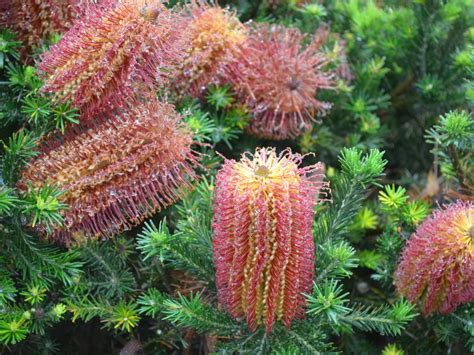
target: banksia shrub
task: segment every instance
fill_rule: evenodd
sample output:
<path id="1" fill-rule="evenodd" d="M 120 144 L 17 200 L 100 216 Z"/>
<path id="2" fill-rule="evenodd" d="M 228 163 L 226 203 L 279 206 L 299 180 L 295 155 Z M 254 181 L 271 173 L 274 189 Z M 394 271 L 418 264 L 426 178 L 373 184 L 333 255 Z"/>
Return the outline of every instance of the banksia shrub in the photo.
<path id="1" fill-rule="evenodd" d="M 474 300 L 474 202 L 463 202 L 459 201 L 435 212 L 419 226 L 417 230 L 410 239 L 402 255 L 395 277 L 398 292 L 413 302 L 419 301 L 423 303 L 422 311 L 426 315 L 437 313 L 448 314 L 460 305 Z"/>
<path id="2" fill-rule="evenodd" d="M 52 47 L 50 51 L 43 55 L 39 68 L 43 73 L 46 81 L 42 91 L 53 94 L 54 99 L 60 102 L 71 100 L 76 107 L 82 109 L 84 121 L 101 109 L 108 109 L 119 106 L 139 88 L 145 86 L 151 88 L 164 82 L 169 70 L 180 56 L 180 45 L 182 36 L 180 16 L 172 13 L 156 0 L 148 4 L 143 0 L 125 0 L 121 2 L 109 1 L 89 9 L 83 20 L 77 22 L 58 44 Z"/>
<path id="3" fill-rule="evenodd" d="M 111 118 L 100 120 L 106 122 L 65 138 L 59 145 L 54 138 L 44 144 L 43 153 L 33 160 L 23 174 L 20 189 L 39 188 L 45 184 L 57 187 L 65 191 L 61 198 L 70 208 L 64 212 L 64 224 L 52 232 L 48 237 L 67 243 L 86 237 L 102 236 L 107 237 L 130 228 L 149 216 L 176 201 L 182 188 L 189 186 L 190 181 L 196 177 L 193 169 L 197 163 L 197 155 L 192 150 L 192 134 L 183 124 L 171 105 L 151 100 L 146 104 L 141 104 L 117 113 Z"/>
<path id="4" fill-rule="evenodd" d="M 203 2 L 194 2 L 184 10 L 189 12 L 188 18 L 189 46 L 185 51 L 186 53 L 183 62 L 180 66 L 176 77 L 173 82 L 177 96 L 190 95 L 195 97 L 202 95 L 204 91 L 209 84 L 216 84 L 219 82 L 221 69 L 235 56 L 240 46 L 246 39 L 246 30 L 234 13 L 232 13 L 218 6 L 210 6 Z"/>
<path id="5" fill-rule="evenodd" d="M 45 39 L 49 38 L 56 33 L 62 33 L 71 27 L 75 19 L 74 8 L 70 6 L 69 2 L 65 0 L 0 0 L 0 9 L 2 13 L 0 16 L 0 26 L 8 27 L 17 34 L 19 39 L 23 42 L 22 53 L 23 59 L 27 59 L 34 47 L 40 47 Z"/>
<path id="6" fill-rule="evenodd" d="M 329 62 L 328 57 L 320 50 L 326 35 L 320 36 L 314 36 L 308 46 L 303 47 L 304 35 L 298 30 L 278 26 L 260 25 L 255 28 L 235 61 L 228 66 L 226 72 L 226 77 L 242 101 L 245 102 L 253 118 L 248 127 L 251 133 L 260 137 L 279 140 L 293 138 L 312 128 L 312 123 L 316 115 L 323 115 L 332 105 L 320 101 L 315 97 L 321 89 L 332 89 L 335 73 L 325 70 Z"/>
<path id="7" fill-rule="evenodd" d="M 244 155 L 240 161 L 226 160 L 216 179 L 214 206 L 213 233 L 213 252 L 219 301 L 235 319 L 246 317 L 249 328 L 254 331 L 258 325 L 265 324 L 268 333 L 277 319 L 281 320 L 288 328 L 294 318 L 303 316 L 305 303 L 303 293 L 311 292 L 314 272 L 314 245 L 312 231 L 314 208 L 318 200 L 318 195 L 326 185 L 323 181 L 324 175 L 324 167 L 321 163 L 306 167 L 300 167 L 302 157 L 287 150 L 278 155 L 273 149 L 258 149 L 254 155 Z"/>

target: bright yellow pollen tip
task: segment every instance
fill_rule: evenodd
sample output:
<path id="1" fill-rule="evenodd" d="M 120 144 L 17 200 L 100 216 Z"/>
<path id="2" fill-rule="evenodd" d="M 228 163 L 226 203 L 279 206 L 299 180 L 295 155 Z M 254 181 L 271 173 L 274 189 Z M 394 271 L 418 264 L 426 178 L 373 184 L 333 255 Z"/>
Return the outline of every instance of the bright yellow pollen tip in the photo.
<path id="1" fill-rule="evenodd" d="M 462 236 L 462 242 L 467 244 L 469 249 L 474 253 L 474 209 L 470 209 L 464 212 L 460 220 L 458 225 L 459 231 Z"/>
<path id="2" fill-rule="evenodd" d="M 274 150 L 258 150 L 253 157 L 249 156 L 245 156 L 241 161 L 235 164 L 234 168 L 236 172 L 240 177 L 238 180 L 242 191 L 250 189 L 255 191 L 262 190 L 270 192 L 272 186 L 286 184 L 290 185 L 299 183 L 300 179 L 297 164 L 286 155 L 278 156 Z"/>
<path id="3" fill-rule="evenodd" d="M 255 172 L 255 174 L 262 177 L 266 177 L 268 176 L 270 171 L 269 170 L 265 165 L 260 165 L 262 166 L 258 166 Z"/>

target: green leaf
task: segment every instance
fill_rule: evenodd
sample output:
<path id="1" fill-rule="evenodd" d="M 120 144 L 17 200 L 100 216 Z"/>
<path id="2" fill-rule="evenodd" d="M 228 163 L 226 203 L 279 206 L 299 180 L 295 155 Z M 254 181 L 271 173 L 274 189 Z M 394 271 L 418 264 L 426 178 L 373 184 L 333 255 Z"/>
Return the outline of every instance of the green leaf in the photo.
<path id="1" fill-rule="evenodd" d="M 222 109 L 227 107 L 231 105 L 234 100 L 231 92 L 230 91 L 230 86 L 226 85 L 227 86 L 212 86 L 208 88 L 208 93 L 206 97 L 208 103 L 212 105 L 217 109 Z"/>
<path id="2" fill-rule="evenodd" d="M 395 187 L 394 185 L 386 185 L 384 191 L 379 191 L 379 199 L 384 207 L 390 210 L 396 210 L 401 208 L 405 203 L 408 198 L 406 194 L 406 189 L 400 186 Z"/>
<path id="3" fill-rule="evenodd" d="M 137 301 L 138 307 L 139 305 L 138 311 L 140 314 L 144 314 L 148 316 L 155 317 L 162 309 L 165 298 L 159 291 L 154 288 L 151 288 L 144 293 L 140 295 Z"/>
<path id="4" fill-rule="evenodd" d="M 406 324 L 418 315 L 414 311 L 415 306 L 404 300 L 400 300 L 392 306 L 386 306 L 386 305 L 378 307 L 366 306 L 358 306 L 349 313 L 341 316 L 340 321 L 344 324 L 366 331 L 374 331 L 379 333 L 382 335 L 388 335 L 395 336 L 400 335 Z"/>
<path id="5" fill-rule="evenodd" d="M 137 313 L 137 306 L 133 303 L 129 303 L 121 302 L 117 305 L 111 308 L 111 314 L 105 319 L 107 323 L 113 325 L 113 328 L 123 331 L 131 332 L 132 328 L 136 327 L 140 319 L 139 315 Z"/>
<path id="6" fill-rule="evenodd" d="M 25 339 L 28 333 L 28 330 L 23 320 L 18 321 L 14 320 L 8 322 L 6 321 L 0 320 L 0 341 L 6 345 L 13 345 Z"/>
<path id="7" fill-rule="evenodd" d="M 204 303 L 199 294 L 191 294 L 188 298 L 180 294 L 176 300 L 172 299 L 165 300 L 163 304 L 163 309 L 164 319 L 167 320 L 180 327 L 190 328 L 194 329 L 200 333 L 207 333 L 223 335 L 230 335 L 235 336 L 240 332 L 241 328 L 228 315 L 217 310 Z"/>
<path id="8" fill-rule="evenodd" d="M 13 190 L 5 186 L 0 186 L 0 214 L 5 214 L 9 213 L 11 208 L 15 206 L 18 202 L 18 199 L 14 196 L 13 195 Z"/>
<path id="9" fill-rule="evenodd" d="M 49 234 L 56 228 L 62 226 L 64 219 L 60 212 L 68 207 L 65 203 L 61 202 L 60 198 L 64 192 L 52 186 L 45 185 L 38 189 L 34 189 L 30 184 L 28 191 L 23 200 L 24 207 L 23 207 L 25 214 L 33 216 L 31 224 L 33 228 L 38 225 L 45 229 Z"/>

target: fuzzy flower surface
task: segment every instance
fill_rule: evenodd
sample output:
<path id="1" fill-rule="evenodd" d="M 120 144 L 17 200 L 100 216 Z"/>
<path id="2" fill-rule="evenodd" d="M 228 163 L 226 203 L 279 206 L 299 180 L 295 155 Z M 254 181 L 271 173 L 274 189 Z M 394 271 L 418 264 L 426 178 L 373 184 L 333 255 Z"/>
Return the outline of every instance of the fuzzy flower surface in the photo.
<path id="1" fill-rule="evenodd" d="M 194 97 L 201 97 L 208 85 L 219 83 L 222 69 L 226 64 L 232 60 L 247 37 L 247 30 L 234 13 L 215 5 L 209 5 L 203 1 L 198 1 L 190 4 L 182 11 L 187 12 L 188 25 L 187 30 L 189 45 L 185 50 L 185 57 L 178 70 L 176 78 L 173 80 L 174 90 L 179 96 L 190 95 Z"/>
<path id="2" fill-rule="evenodd" d="M 306 167 L 301 167 L 302 156 L 294 154 L 287 150 L 278 155 L 274 149 L 256 149 L 255 155 L 244 155 L 240 161 L 226 160 L 216 179 L 214 203 L 213 234 L 213 252 L 219 301 L 234 318 L 239 319 L 246 318 L 249 327 L 252 331 L 264 324 L 268 333 L 277 320 L 281 320 L 285 326 L 289 327 L 293 319 L 304 316 L 305 299 L 302 293 L 311 292 L 314 272 L 314 245 L 312 233 L 314 210 L 319 194 L 326 186 L 324 179 L 324 167 L 322 163 Z"/>
<path id="3" fill-rule="evenodd" d="M 111 4 L 110 0 L 65 0 L 68 1 L 71 9 L 75 13 L 78 18 L 81 18 L 89 12 L 92 8 L 100 6 L 108 6 Z M 113 0 L 116 2 L 119 0 Z M 60 1 L 62 0 L 57 0 Z"/>
<path id="4" fill-rule="evenodd" d="M 425 315 L 436 313 L 446 314 L 455 310 L 459 305 L 471 302 L 474 298 L 474 202 L 458 202 L 436 211 L 420 225 L 408 242 L 396 271 L 395 279 L 398 292 L 412 302 L 422 301 L 422 310 Z"/>
<path id="5" fill-rule="evenodd" d="M 32 54 L 34 47 L 41 47 L 45 39 L 51 38 L 54 34 L 63 33 L 71 27 L 76 19 L 75 8 L 70 5 L 70 1 L 64 0 L 0 0 L 0 26 L 4 26 L 9 28 L 17 34 L 19 39 L 23 42 L 22 53 L 22 58 L 26 60 Z"/>
<path id="6" fill-rule="evenodd" d="M 44 92 L 53 94 L 53 99 L 60 102 L 71 101 L 75 107 L 82 110 L 82 120 L 86 120 L 99 111 L 116 108 L 144 87 L 149 89 L 165 82 L 173 65 L 180 57 L 182 38 L 181 17 L 167 9 L 160 1 L 126 0 L 120 2 L 109 0 L 101 2 L 100 6 L 90 7 L 87 12 L 59 42 L 43 55 L 39 68 L 45 79 Z"/>
<path id="7" fill-rule="evenodd" d="M 196 177 L 194 170 L 197 164 L 198 154 L 191 149 L 192 142 L 192 134 L 171 105 L 150 100 L 145 104 L 141 104 L 115 114 L 94 127 L 84 128 L 74 134 L 70 133 L 63 139 L 52 138 L 44 144 L 41 154 L 32 161 L 23 173 L 20 188 L 25 189 L 28 185 L 38 189 L 45 184 L 56 186 L 66 192 L 60 197 L 70 207 L 62 213 L 65 221 L 63 227 L 58 227 L 47 237 L 67 244 L 85 237 L 110 237 L 119 232 L 129 229 L 150 215 L 175 202 L 180 195 L 182 189 L 190 186 L 190 182 Z"/>
<path id="8" fill-rule="evenodd" d="M 281 26 L 258 25 L 252 31 L 236 59 L 226 67 L 226 78 L 231 84 L 239 97 L 246 105 L 253 118 L 248 127 L 249 132 L 259 137 L 278 140 L 287 139 L 292 139 L 311 129 L 315 117 L 323 115 L 332 106 L 328 103 L 319 101 L 316 97 L 320 90 L 334 88 L 335 72 L 325 70 L 330 61 L 321 48 L 327 34 L 326 31 L 319 31 L 307 46 L 302 45 L 305 37 L 299 30 L 286 28 Z"/>

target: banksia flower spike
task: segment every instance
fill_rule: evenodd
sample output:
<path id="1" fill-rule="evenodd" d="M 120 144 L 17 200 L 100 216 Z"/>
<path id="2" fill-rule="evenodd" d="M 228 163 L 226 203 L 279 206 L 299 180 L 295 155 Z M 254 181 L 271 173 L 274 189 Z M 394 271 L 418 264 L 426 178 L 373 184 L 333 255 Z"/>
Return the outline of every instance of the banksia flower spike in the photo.
<path id="1" fill-rule="evenodd" d="M 155 212 L 173 203 L 178 199 L 181 189 L 187 187 L 196 176 L 193 169 L 197 164 L 197 153 L 192 151 L 192 134 L 184 125 L 172 105 L 160 103 L 154 99 L 144 104 L 118 112 L 115 116 L 104 119 L 103 123 L 66 137 L 59 144 L 53 139 L 45 143 L 42 154 L 33 160 L 23 174 L 20 189 L 26 189 L 30 186 L 38 189 L 46 183 L 65 191 L 61 198 L 70 206 L 64 213 L 64 224 L 47 237 L 69 244 L 75 239 L 99 236 L 107 237 L 130 228 Z"/>
<path id="2" fill-rule="evenodd" d="M 434 313 L 446 314 L 452 312 L 460 305 L 474 300 L 474 202 L 458 202 L 436 211 L 418 227 L 417 231 L 411 237 L 403 253 L 395 275 L 395 279 L 398 292 L 413 302 L 421 301 L 423 313 L 427 315 Z"/>
<path id="3" fill-rule="evenodd" d="M 102 109 L 108 110 L 119 106 L 136 93 L 137 89 L 150 88 L 164 83 L 170 69 L 180 57 L 180 46 L 182 37 L 181 16 L 171 12 L 160 1 L 126 0 L 119 2 L 109 0 L 89 9 L 87 13 L 50 51 L 43 55 L 39 68 L 43 72 L 45 79 L 44 92 L 52 93 L 54 99 L 60 102 L 71 100 L 74 106 L 81 109 L 83 122 Z"/>
<path id="4" fill-rule="evenodd" d="M 336 73 L 324 71 L 330 61 L 321 50 L 321 46 L 325 39 L 320 36 L 316 35 L 307 47 L 303 48 L 304 36 L 299 30 L 276 26 L 259 25 L 252 32 L 236 60 L 227 66 L 226 77 L 242 101 L 245 102 L 253 118 L 248 127 L 249 132 L 259 137 L 279 140 L 293 138 L 312 128 L 312 123 L 316 115 L 322 115 L 332 106 L 315 98 L 321 89 L 332 89 L 334 85 L 333 80 Z"/>
<path id="5" fill-rule="evenodd" d="M 324 167 L 321 163 L 306 167 L 300 166 L 303 157 L 287 150 L 278 155 L 273 149 L 258 149 L 254 155 L 244 155 L 240 161 L 226 160 L 216 179 L 214 206 L 213 231 L 213 250 L 219 301 L 235 319 L 246 317 L 249 328 L 254 331 L 258 325 L 265 324 L 268 333 L 277 319 L 281 320 L 288 328 L 293 319 L 304 315 L 305 298 L 302 293 L 309 293 L 312 288 L 314 268 L 314 245 L 312 231 L 314 208 L 318 200 L 318 195 L 326 186 L 324 179 Z"/>
<path id="6" fill-rule="evenodd" d="M 219 83 L 221 70 L 236 54 L 241 44 L 245 41 L 247 31 L 235 14 L 218 6 L 210 6 L 202 0 L 191 4 L 182 11 L 188 11 L 188 26 L 189 46 L 186 50 L 185 57 L 178 70 L 177 75 L 173 81 L 174 90 L 178 96 L 189 95 L 196 97 L 201 96 L 209 85 Z"/>

